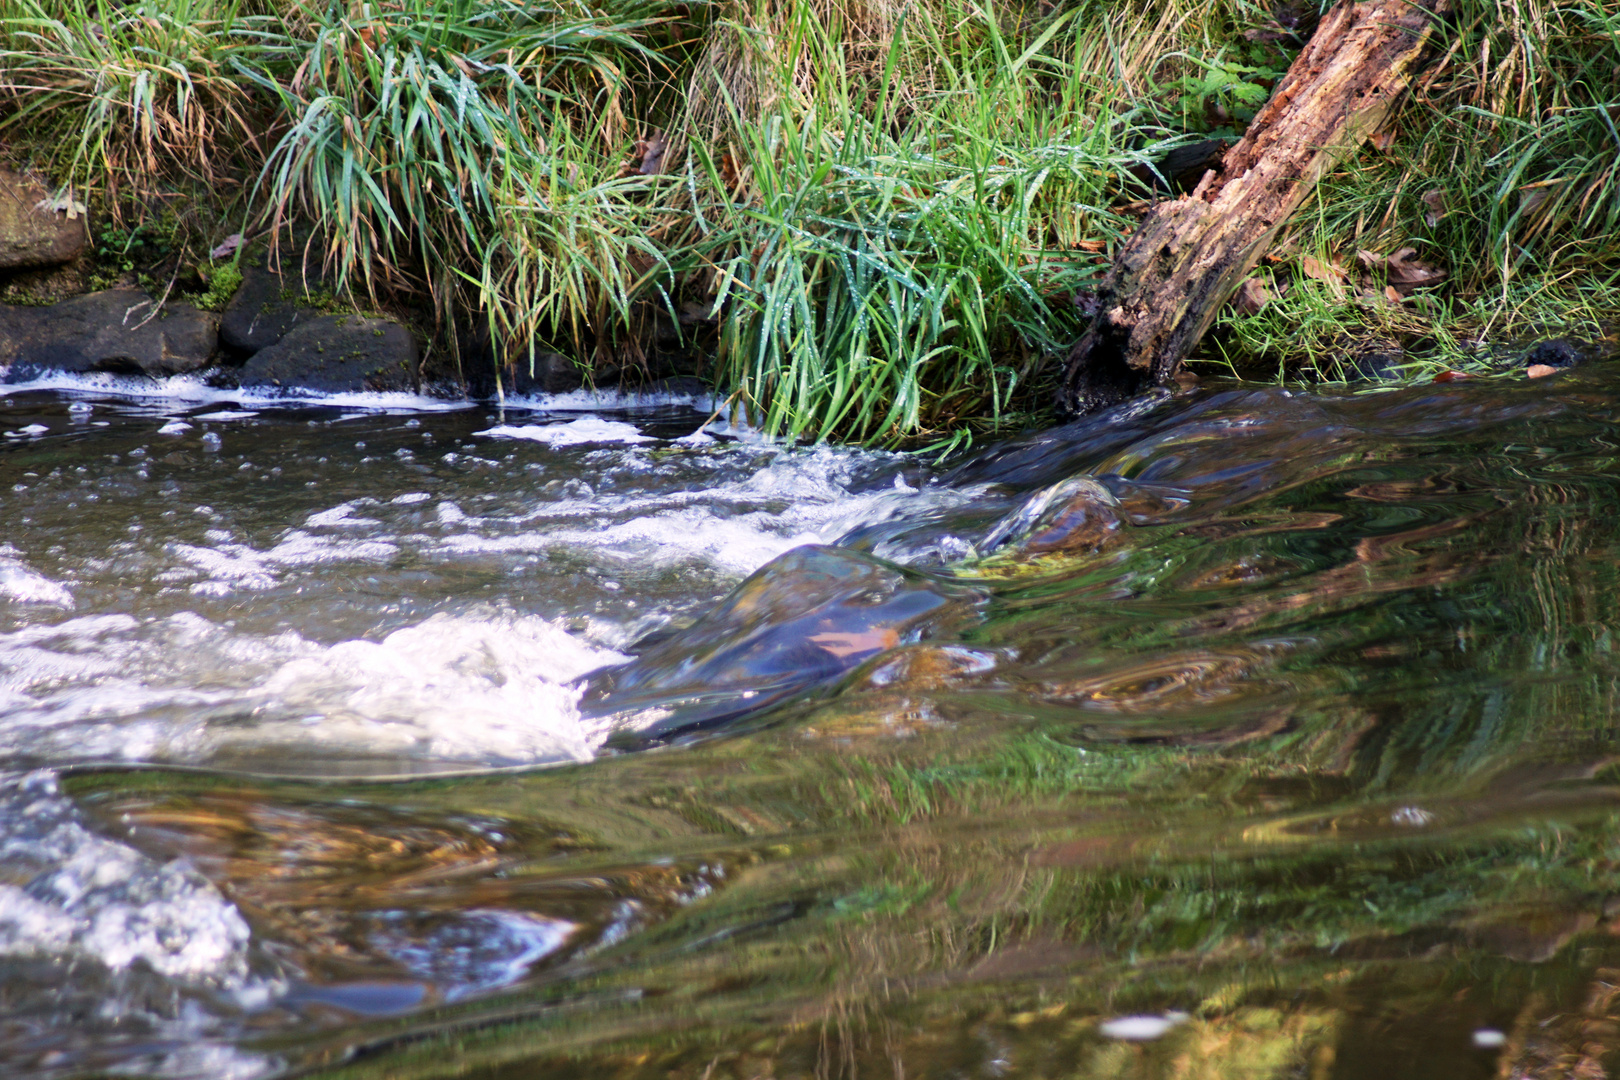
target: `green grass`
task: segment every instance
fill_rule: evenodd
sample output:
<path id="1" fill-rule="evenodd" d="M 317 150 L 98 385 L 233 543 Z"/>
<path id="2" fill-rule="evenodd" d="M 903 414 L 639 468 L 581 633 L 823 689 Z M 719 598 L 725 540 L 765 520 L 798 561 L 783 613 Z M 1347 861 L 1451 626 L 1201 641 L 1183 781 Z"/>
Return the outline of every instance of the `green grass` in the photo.
<path id="1" fill-rule="evenodd" d="M 12 157 L 41 168 L 127 231 L 168 214 L 191 261 L 236 230 L 317 256 L 332 280 L 371 304 L 426 308 L 448 347 L 473 323 L 485 328 L 512 363 L 537 350 L 566 352 L 591 371 L 641 364 L 660 311 L 703 310 L 718 319 L 712 378 L 773 434 L 943 447 L 1042 417 L 1062 356 L 1082 323 L 1069 298 L 1097 277 L 1133 223 L 1124 173 L 1184 139 L 1239 131 L 1299 45 L 1260 4 L 1088 0 L 1048 9 L 1007 0 L 742 0 L 519 4 L 509 0 L 143 0 L 0 0 L 0 133 Z M 1338 379 L 1343 340 L 1391 335 L 1422 357 L 1407 375 L 1481 361 L 1470 342 L 1570 325 L 1597 333 L 1620 284 L 1620 15 L 1594 0 L 1531 0 L 1513 7 L 1466 0 L 1388 138 L 1327 178 L 1263 273 L 1280 299 L 1256 315 L 1226 317 L 1217 361 Z M 1448 277 L 1393 306 L 1375 301 L 1385 282 L 1357 258 L 1410 246 Z M 1304 278 L 1302 253 L 1347 272 L 1338 284 Z"/>

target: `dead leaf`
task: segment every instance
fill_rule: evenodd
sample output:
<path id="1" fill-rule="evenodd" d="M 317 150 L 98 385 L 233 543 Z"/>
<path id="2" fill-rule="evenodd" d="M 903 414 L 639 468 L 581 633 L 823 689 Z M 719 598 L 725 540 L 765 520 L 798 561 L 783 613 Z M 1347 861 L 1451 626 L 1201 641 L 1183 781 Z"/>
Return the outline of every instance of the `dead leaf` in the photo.
<path id="1" fill-rule="evenodd" d="M 1325 284 L 1335 300 L 1343 300 L 1345 295 L 1344 283 L 1348 273 L 1343 267 L 1317 259 L 1308 255 L 1300 255 L 1298 264 L 1305 276 Z"/>
<path id="2" fill-rule="evenodd" d="M 64 213 L 68 220 L 74 220 L 86 214 L 86 205 L 74 198 L 70 186 L 55 196 L 42 199 L 35 204 L 35 209 L 47 214 Z"/>
<path id="3" fill-rule="evenodd" d="M 1367 139 L 1379 153 L 1387 153 L 1396 141 L 1398 132 L 1393 126 L 1373 132 Z"/>
<path id="4" fill-rule="evenodd" d="M 657 174 L 662 170 L 664 154 L 667 148 L 667 139 L 661 131 L 655 130 L 644 138 L 639 139 L 634 143 L 631 158 L 617 173 L 619 179 L 638 175 L 645 176 Z"/>
<path id="5" fill-rule="evenodd" d="M 1416 260 L 1416 249 L 1409 247 L 1399 250 L 1386 261 L 1389 283 L 1404 293 L 1413 289 L 1438 283 L 1447 276 L 1445 271 Z"/>
<path id="6" fill-rule="evenodd" d="M 1444 383 L 1463 380 L 1473 377 L 1469 373 L 1453 370 L 1448 370 L 1440 373 L 1435 376 L 1432 381 L 1436 383 Z"/>
<path id="7" fill-rule="evenodd" d="M 1521 189 L 1520 195 L 1519 212 L 1522 216 L 1529 216 L 1550 197 L 1553 189 L 1543 182 Z"/>
<path id="8" fill-rule="evenodd" d="M 1299 265 L 1306 276 L 1315 280 L 1327 282 L 1341 282 L 1347 275 L 1347 271 L 1337 265 L 1324 262 L 1308 255 L 1301 255 L 1299 261 Z"/>
<path id="9" fill-rule="evenodd" d="M 1234 307 L 1241 315 L 1252 315 L 1257 313 L 1275 297 L 1261 279 L 1251 277 L 1242 282 L 1235 294 L 1232 301 Z"/>
<path id="10" fill-rule="evenodd" d="M 662 171 L 663 160 L 668 143 L 662 132 L 655 131 L 645 140 L 638 143 L 637 148 L 641 161 L 639 172 L 643 175 L 653 175 Z"/>
<path id="11" fill-rule="evenodd" d="M 1542 364 L 1536 364 L 1528 367 L 1526 371 L 1527 376 L 1532 379 L 1546 377 L 1557 373 L 1559 369 L 1550 365 Z"/>
<path id="12" fill-rule="evenodd" d="M 210 252 L 210 258 L 215 260 L 227 258 L 236 252 L 243 244 L 243 234 L 239 232 L 230 235 L 218 246 Z"/>
<path id="13" fill-rule="evenodd" d="M 899 634 L 895 629 L 886 627 L 856 632 L 827 632 L 809 636 L 808 640 L 827 652 L 840 659 L 894 648 L 899 642 Z"/>
<path id="14" fill-rule="evenodd" d="M 1358 251 L 1358 259 L 1370 270 L 1383 269 L 1388 285 L 1404 297 L 1416 289 L 1436 284 L 1447 276 L 1446 271 L 1431 266 L 1416 259 L 1416 248 L 1404 246 L 1393 255 L 1386 257 L 1367 251 Z"/>
<path id="15" fill-rule="evenodd" d="M 1384 297 L 1392 303 L 1398 305 L 1402 303 L 1403 299 L 1402 295 L 1392 286 L 1386 285 L 1383 291 Z"/>
<path id="16" fill-rule="evenodd" d="M 1421 200 L 1425 207 L 1425 221 L 1432 228 L 1446 215 L 1446 202 L 1443 190 L 1439 189 L 1433 189 L 1421 195 Z"/>

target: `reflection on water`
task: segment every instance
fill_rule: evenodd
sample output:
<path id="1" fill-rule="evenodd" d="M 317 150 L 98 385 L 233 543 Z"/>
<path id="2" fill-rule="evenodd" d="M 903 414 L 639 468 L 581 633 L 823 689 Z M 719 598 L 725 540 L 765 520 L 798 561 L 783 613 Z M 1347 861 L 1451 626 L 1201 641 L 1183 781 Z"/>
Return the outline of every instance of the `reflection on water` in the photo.
<path id="1" fill-rule="evenodd" d="M 989 449 L 945 472 L 887 454 L 763 445 L 730 428 L 693 437 L 707 410 L 678 400 L 610 410 L 580 399 L 506 412 L 412 409 L 407 402 L 174 401 L 85 389 L 20 391 L 0 400 L 7 526 L 0 566 L 0 1054 L 22 1076 L 259 1076 L 316 1066 L 349 1077 L 691 1076 L 1589 1077 L 1620 1068 L 1620 758 L 1616 758 L 1619 368 L 1601 363 L 1533 383 L 1478 382 L 1364 395 L 1234 387 L 1167 396 Z"/>

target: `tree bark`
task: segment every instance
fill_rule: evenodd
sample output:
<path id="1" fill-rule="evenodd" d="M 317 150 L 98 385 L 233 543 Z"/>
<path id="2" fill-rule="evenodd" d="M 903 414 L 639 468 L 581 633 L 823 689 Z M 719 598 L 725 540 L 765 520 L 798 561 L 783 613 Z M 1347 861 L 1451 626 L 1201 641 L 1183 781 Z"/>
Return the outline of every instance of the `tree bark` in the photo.
<path id="1" fill-rule="evenodd" d="M 1098 315 L 1068 357 L 1058 403 L 1060 414 L 1086 414 L 1127 399 L 1153 383 L 1166 384 L 1211 325 L 1221 307 L 1269 248 L 1281 226 L 1324 175 L 1349 157 L 1398 102 L 1423 57 L 1437 23 L 1448 13 L 1452 0 L 1342 0 L 1325 17 L 1242 138 L 1187 196 L 1155 205 L 1122 249 L 1098 291 Z"/>

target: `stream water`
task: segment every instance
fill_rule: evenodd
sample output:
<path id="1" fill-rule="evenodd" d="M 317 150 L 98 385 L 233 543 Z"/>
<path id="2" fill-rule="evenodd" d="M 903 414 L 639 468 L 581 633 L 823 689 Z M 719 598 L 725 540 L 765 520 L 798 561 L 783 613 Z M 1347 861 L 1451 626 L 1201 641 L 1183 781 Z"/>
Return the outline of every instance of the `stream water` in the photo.
<path id="1" fill-rule="evenodd" d="M 60 380 L 0 388 L 0 1066 L 5 1077 L 532 1076 L 1577 1077 L 1620 1066 L 1620 607 L 1620 365 L 1599 362 L 1535 382 L 1477 380 L 1375 393 L 1210 385 L 988 448 L 946 466 L 876 451 L 775 445 L 711 416 L 704 399 L 557 397 L 496 409 L 411 398 L 258 399 L 196 386 Z"/>

